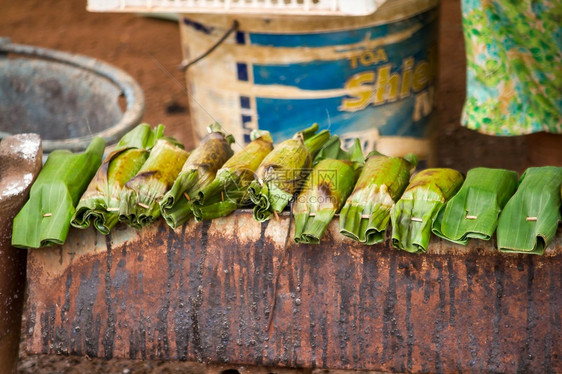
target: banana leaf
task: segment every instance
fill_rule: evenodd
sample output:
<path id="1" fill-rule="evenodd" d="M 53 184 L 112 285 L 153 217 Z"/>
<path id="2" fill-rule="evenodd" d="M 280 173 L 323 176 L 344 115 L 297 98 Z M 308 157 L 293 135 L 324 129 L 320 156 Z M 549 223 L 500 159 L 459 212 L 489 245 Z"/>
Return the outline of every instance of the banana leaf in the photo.
<path id="1" fill-rule="evenodd" d="M 89 145 L 84 153 L 76 154 L 66 150 L 56 150 L 50 154 L 44 166 L 30 190 L 30 197 L 28 201 L 14 219 L 12 237 L 12 245 L 21 248 L 36 248 L 65 243 L 70 226 L 70 221 L 75 211 L 76 205 L 101 163 L 106 142 L 101 138 L 95 137 Z"/>
<path id="2" fill-rule="evenodd" d="M 463 175 L 455 169 L 425 169 L 414 176 L 400 199 L 391 210 L 392 240 L 393 246 L 411 253 L 425 252 L 430 240 L 432 224 L 439 210 L 450 198 L 456 194 L 463 182 Z"/>
<path id="3" fill-rule="evenodd" d="M 489 240 L 497 226 L 499 214 L 516 189 L 518 176 L 516 172 L 504 169 L 477 168 L 469 170 L 466 179 L 458 193 L 445 205 L 440 209 L 432 227 L 432 232 L 438 236 L 458 244 L 466 245 L 470 238 Z"/>
<path id="4" fill-rule="evenodd" d="M 160 207 L 162 215 L 170 227 L 175 228 L 180 226 L 186 222 L 192 215 L 192 203 L 200 190 L 210 184 L 215 178 L 217 170 L 231 157 L 233 153 L 230 145 L 235 139 L 230 135 L 226 135 L 222 130 L 219 124 L 214 124 L 209 127 L 209 134 L 202 140 L 200 144 L 191 154 L 183 166 L 171 189 L 164 196 L 160 202 Z"/>
<path id="5" fill-rule="evenodd" d="M 254 130 L 251 135 L 252 142 L 228 160 L 217 173 L 215 179 L 208 185 L 199 191 L 198 195 L 192 206 L 192 210 L 196 221 L 200 221 L 204 219 L 212 219 L 222 217 L 231 213 L 239 207 L 244 205 L 248 198 L 247 191 L 248 187 L 253 180 L 257 169 L 263 160 L 273 150 L 273 141 L 270 134 L 266 131 Z"/>
<path id="6" fill-rule="evenodd" d="M 411 174 L 417 164 L 417 156 L 408 153 L 405 158 L 397 157 L 388 157 L 374 151 L 368 157 L 352 193 L 348 198 L 340 213 L 340 233 L 362 243 L 375 244 L 384 241 L 386 230 L 390 217 L 390 211 L 395 202 L 399 199 L 407 185 Z"/>
<path id="7" fill-rule="evenodd" d="M 251 202 L 255 205 L 253 213 L 255 219 L 260 222 L 268 220 L 272 214 L 282 211 L 300 188 L 310 170 L 314 158 L 330 138 L 330 131 L 324 130 L 317 133 L 319 125 L 315 124 L 303 131 L 296 133 L 294 137 L 279 144 L 263 160 L 256 173 L 256 180 L 252 181 L 248 189 Z"/>
<path id="8" fill-rule="evenodd" d="M 499 250 L 504 252 L 527 253 L 542 255 L 545 249 L 555 236 L 561 217 L 560 211 L 561 203 L 562 167 L 547 166 L 530 168 L 525 171 L 520 180 L 518 189 L 506 205 L 500 216 L 497 229 L 497 240 Z"/>
<path id="9" fill-rule="evenodd" d="M 152 149 L 148 158 L 136 175 L 127 182 L 121 192 L 120 199 L 119 220 L 135 228 L 143 228 L 160 217 L 160 210 L 159 201 L 172 186 L 189 154 L 177 140 L 167 137 L 163 137 L 158 140 Z"/>
<path id="10" fill-rule="evenodd" d="M 318 244 L 332 218 L 340 209 L 351 192 L 363 165 L 364 159 L 360 143 L 358 138 L 348 152 L 342 150 L 340 146 L 340 139 L 335 135 L 330 141 L 334 146 L 328 145 L 324 148 L 322 157 L 329 157 L 319 161 L 308 176 L 293 208 L 293 212 L 295 219 L 295 233 L 294 239 L 296 243 Z"/>
<path id="11" fill-rule="evenodd" d="M 159 124 L 153 131 L 148 124 L 140 124 L 123 136 L 113 151 L 106 158 L 90 183 L 86 191 L 82 196 L 71 221 L 72 226 L 84 229 L 90 226 L 90 222 L 102 234 L 107 235 L 119 220 L 120 193 L 123 187 L 131 178 L 135 176 L 149 156 L 149 151 L 163 134 L 164 126 Z"/>

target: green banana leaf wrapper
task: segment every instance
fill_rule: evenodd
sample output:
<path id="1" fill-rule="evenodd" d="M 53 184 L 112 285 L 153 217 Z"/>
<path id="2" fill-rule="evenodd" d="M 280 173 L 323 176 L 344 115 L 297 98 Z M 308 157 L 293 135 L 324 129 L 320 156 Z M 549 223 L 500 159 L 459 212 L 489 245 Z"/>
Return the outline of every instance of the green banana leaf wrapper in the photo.
<path id="1" fill-rule="evenodd" d="M 248 190 L 251 201 L 254 205 L 253 216 L 257 221 L 262 222 L 270 219 L 271 215 L 282 211 L 300 188 L 309 172 L 314 158 L 321 148 L 330 138 L 330 133 L 326 130 L 318 132 L 318 125 L 316 123 L 303 131 L 296 133 L 294 137 L 279 144 L 263 160 L 256 172 L 256 179 L 252 181 Z"/>
<path id="2" fill-rule="evenodd" d="M 121 191 L 120 200 L 119 220 L 135 228 L 142 228 L 153 222 L 160 217 L 160 210 L 159 201 L 172 186 L 190 153 L 185 151 L 180 143 L 171 138 L 163 137 L 158 140 L 152 149 L 148 158 L 134 177 L 127 182 Z"/>
<path id="3" fill-rule="evenodd" d="M 196 199 L 192 205 L 192 210 L 196 221 L 207 220 L 222 217 L 231 213 L 246 202 L 249 198 L 247 194 L 248 187 L 254 179 L 256 171 L 263 160 L 273 150 L 273 140 L 267 131 L 254 130 L 251 135 L 252 141 L 243 149 L 238 152 L 227 161 L 217 173 L 215 179 L 208 185 L 199 191 Z"/>
<path id="4" fill-rule="evenodd" d="M 163 136 L 164 126 L 159 124 L 153 131 L 148 124 L 140 124 L 123 136 L 115 148 L 105 159 L 80 200 L 70 224 L 75 227 L 85 229 L 92 223 L 100 233 L 107 235 L 119 220 L 120 193 L 123 187 L 129 180 L 135 176 L 149 156 L 149 151 L 154 145 L 157 140 Z"/>
<path id="5" fill-rule="evenodd" d="M 363 165 L 364 159 L 360 143 L 358 138 L 348 153 L 340 148 L 340 140 L 335 135 L 330 141 L 335 147 L 328 146 L 324 148 L 323 157 L 329 157 L 319 161 L 308 176 L 304 185 L 293 207 L 293 212 L 295 219 L 295 233 L 294 239 L 296 243 L 318 244 L 331 220 L 340 209 L 351 192 Z"/>
<path id="6" fill-rule="evenodd" d="M 557 228 L 561 219 L 560 209 L 561 203 L 562 167 L 548 166 L 544 167 L 535 167 L 527 169 L 521 177 L 518 189 L 505 206 L 500 216 L 497 229 L 497 241 L 499 250 L 503 252 L 528 253 L 542 255 L 544 251 L 556 234 Z"/>
<path id="7" fill-rule="evenodd" d="M 201 189 L 209 185 L 215 178 L 217 171 L 233 154 L 233 152 L 230 145 L 234 142 L 234 138 L 230 135 L 226 135 L 222 130 L 219 124 L 212 124 L 209 128 L 209 134 L 202 140 L 200 144 L 191 154 L 183 166 L 171 189 L 165 194 L 160 202 L 160 207 L 162 215 L 170 227 L 175 228 L 180 226 L 186 222 L 193 214 L 192 209 L 193 201 Z"/>
<path id="8" fill-rule="evenodd" d="M 400 199 L 391 209 L 392 241 L 393 246 L 412 253 L 426 252 L 430 240 L 432 224 L 440 208 L 457 193 L 463 183 L 463 177 L 461 173 L 453 169 L 439 168 L 437 169 L 425 169 L 414 176 Z"/>
<path id="9" fill-rule="evenodd" d="M 403 157 L 388 157 L 373 151 L 368 157 L 353 191 L 347 200 L 340 213 L 340 233 L 362 243 L 375 244 L 384 241 L 387 227 L 390 219 L 390 211 L 392 207 L 402 194 L 408 183 L 411 173 L 417 165 L 417 157 L 411 153 Z"/>
<path id="10" fill-rule="evenodd" d="M 36 248 L 64 244 L 70 227 L 70 221 L 75 211 L 75 207 L 100 165 L 105 147 L 105 141 L 101 138 L 95 137 L 83 153 L 76 154 L 66 150 L 57 150 L 51 153 L 30 191 L 30 198 L 14 219 L 12 237 L 12 245 L 21 248 Z"/>
<path id="11" fill-rule="evenodd" d="M 460 190 L 447 204 L 441 207 L 432 226 L 432 232 L 438 236 L 458 244 L 466 245 L 470 238 L 489 240 L 496 229 L 500 212 L 516 190 L 518 177 L 517 172 L 503 169 L 481 168 L 475 168 L 468 171 L 466 178 Z"/>

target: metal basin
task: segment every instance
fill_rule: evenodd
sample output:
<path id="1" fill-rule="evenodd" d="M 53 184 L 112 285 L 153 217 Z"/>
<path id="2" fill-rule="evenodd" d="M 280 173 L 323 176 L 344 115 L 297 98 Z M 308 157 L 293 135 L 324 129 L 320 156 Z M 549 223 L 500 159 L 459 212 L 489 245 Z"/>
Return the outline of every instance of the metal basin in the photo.
<path id="1" fill-rule="evenodd" d="M 0 138 L 19 133 L 38 133 L 43 138 L 43 147 L 45 154 L 56 149 L 83 150 L 94 136 L 103 137 L 108 144 L 115 143 L 122 135 L 140 122 L 144 112 L 144 96 L 141 88 L 132 77 L 119 69 L 95 59 L 79 55 L 29 46 L 13 44 L 7 39 L 0 38 Z M 121 109 L 120 96 L 126 107 Z"/>

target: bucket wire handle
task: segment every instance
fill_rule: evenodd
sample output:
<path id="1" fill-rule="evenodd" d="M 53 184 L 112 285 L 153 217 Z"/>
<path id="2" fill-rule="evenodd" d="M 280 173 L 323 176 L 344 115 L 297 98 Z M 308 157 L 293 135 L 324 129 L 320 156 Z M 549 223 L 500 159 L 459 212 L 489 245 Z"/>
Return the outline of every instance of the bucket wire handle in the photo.
<path id="1" fill-rule="evenodd" d="M 239 22 L 236 20 L 234 20 L 232 25 L 220 39 L 214 44 L 205 52 L 200 56 L 190 61 L 183 60 L 178 68 L 183 71 L 187 70 L 191 66 L 198 62 L 207 56 L 211 53 L 223 43 L 234 31 L 238 30 L 239 26 Z"/>

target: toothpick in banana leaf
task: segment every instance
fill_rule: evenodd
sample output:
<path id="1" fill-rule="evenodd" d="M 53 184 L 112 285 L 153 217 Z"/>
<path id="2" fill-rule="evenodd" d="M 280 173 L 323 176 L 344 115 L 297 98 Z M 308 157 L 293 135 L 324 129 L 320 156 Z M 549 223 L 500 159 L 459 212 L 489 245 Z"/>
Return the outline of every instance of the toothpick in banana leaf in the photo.
<path id="1" fill-rule="evenodd" d="M 160 200 L 173 184 L 189 154 L 178 141 L 172 138 L 164 137 L 158 140 L 152 149 L 148 158 L 135 176 L 126 183 L 122 190 L 120 198 L 120 220 L 135 228 L 141 228 L 151 223 L 160 217 L 160 207 L 158 204 Z"/>
<path id="2" fill-rule="evenodd" d="M 100 233 L 107 235 L 119 220 L 120 193 L 123 187 L 131 178 L 135 176 L 149 156 L 149 151 L 158 139 L 162 137 L 164 129 L 164 125 L 159 125 L 153 130 L 146 124 L 140 124 L 123 136 L 113 151 L 105 159 L 80 200 L 71 222 L 74 227 L 86 229 L 92 223 Z"/>
<path id="3" fill-rule="evenodd" d="M 248 189 L 251 201 L 254 205 L 254 218 L 260 222 L 268 220 L 272 214 L 280 212 L 284 209 L 302 184 L 310 170 L 314 158 L 331 136 L 328 130 L 318 132 L 318 124 L 314 125 L 300 132 L 296 133 L 294 137 L 279 144 L 263 160 L 256 173 L 256 179 L 250 185 Z"/>
<path id="4" fill-rule="evenodd" d="M 106 142 L 100 137 L 95 137 L 89 145 L 84 153 L 75 154 L 66 150 L 57 150 L 51 153 L 31 189 L 29 200 L 14 219 L 12 238 L 12 245 L 21 248 L 37 248 L 57 244 L 64 244 L 69 230 L 71 218 L 75 211 L 75 207 L 101 163 Z"/>
<path id="5" fill-rule="evenodd" d="M 504 252 L 527 253 L 542 255 L 545 249 L 555 236 L 561 217 L 560 211 L 561 203 L 562 167 L 547 166 L 530 168 L 525 171 L 520 180 L 518 189 L 506 205 L 500 216 L 497 229 L 497 240 L 499 250 Z"/>
<path id="6" fill-rule="evenodd" d="M 430 240 L 432 224 L 439 210 L 450 198 L 456 194 L 463 182 L 463 177 L 461 173 L 452 169 L 440 168 L 438 169 L 425 169 L 414 176 L 400 199 L 391 210 L 392 238 L 392 244 L 396 247 L 411 253 L 425 252 Z"/>
<path id="7" fill-rule="evenodd" d="M 181 171 L 170 190 L 165 194 L 160 203 L 162 215 L 170 227 L 175 228 L 180 226 L 186 222 L 192 215 L 192 204 L 197 195 L 200 190 L 210 184 L 215 178 L 217 170 L 232 156 L 233 152 L 230 145 L 234 142 L 234 138 L 230 135 L 226 135 L 219 124 L 215 123 L 208 127 L 209 134 L 202 140 L 200 144 L 191 154 L 183 166 Z"/>
<path id="8" fill-rule="evenodd" d="M 470 169 L 460 190 L 445 206 L 441 207 L 432 226 L 432 232 L 440 237 L 465 246 L 470 238 L 489 240 L 497 226 L 499 214 L 516 190 L 518 174 L 511 170 L 486 168 L 481 168 Z"/>
<path id="9" fill-rule="evenodd" d="M 247 192 L 248 187 L 254 179 L 256 170 L 264 159 L 273 149 L 273 139 L 268 131 L 254 130 L 251 134 L 252 141 L 245 148 L 238 152 L 227 161 L 217 173 L 215 179 L 208 185 L 199 191 L 198 195 L 192 206 L 194 217 L 196 221 L 212 219 L 225 216 L 231 213 L 246 202 L 249 198 Z"/>
<path id="10" fill-rule="evenodd" d="M 348 152 L 341 149 L 339 137 L 333 136 L 322 151 L 324 159 L 319 161 L 308 176 L 304 185 L 293 207 L 293 212 L 295 219 L 295 235 L 294 239 L 296 243 L 315 244 L 319 243 L 326 229 L 333 217 L 340 209 L 351 192 L 363 165 L 364 159 L 360 143 L 358 138 Z"/>
<path id="11" fill-rule="evenodd" d="M 340 233 L 362 243 L 375 244 L 384 241 L 386 231 L 390 217 L 390 211 L 395 202 L 399 199 L 407 185 L 411 174 L 417 164 L 417 157 L 411 153 L 403 157 L 388 157 L 375 151 L 369 155 L 353 191 L 347 200 L 340 213 Z"/>

